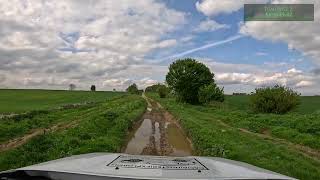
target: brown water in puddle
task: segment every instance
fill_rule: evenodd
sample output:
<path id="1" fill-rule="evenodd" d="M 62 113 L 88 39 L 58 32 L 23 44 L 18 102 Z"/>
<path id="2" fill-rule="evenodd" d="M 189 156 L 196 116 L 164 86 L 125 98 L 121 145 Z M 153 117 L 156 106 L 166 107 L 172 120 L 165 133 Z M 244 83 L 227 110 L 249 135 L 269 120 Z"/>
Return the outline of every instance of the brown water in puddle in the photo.
<path id="1" fill-rule="evenodd" d="M 171 114 L 164 110 L 158 103 L 151 101 L 145 97 L 148 102 L 148 107 L 147 111 L 143 116 L 140 122 L 135 125 L 133 129 L 129 134 L 128 138 L 128 142 L 122 152 L 129 154 L 142 155 L 155 155 L 178 156 L 185 156 L 192 155 L 192 146 L 190 142 Z"/>

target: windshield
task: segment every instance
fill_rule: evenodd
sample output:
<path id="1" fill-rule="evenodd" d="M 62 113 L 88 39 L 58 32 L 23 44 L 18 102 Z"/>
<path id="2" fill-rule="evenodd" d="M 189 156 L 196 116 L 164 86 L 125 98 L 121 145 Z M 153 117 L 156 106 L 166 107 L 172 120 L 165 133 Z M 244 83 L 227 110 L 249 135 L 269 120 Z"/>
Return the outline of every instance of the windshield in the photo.
<path id="1" fill-rule="evenodd" d="M 0 171 L 21 168 L 67 157 L 92 153 L 107 153 L 139 155 L 126 163 L 138 163 L 142 167 L 144 156 L 174 157 L 217 157 L 248 164 L 290 177 L 301 179 L 320 179 L 320 11 L 320 3 L 314 0 L 113 0 L 0 0 Z M 236 170 L 227 168 L 218 173 L 219 166 L 211 166 L 216 159 L 204 160 L 194 159 L 204 166 L 200 173 L 209 172 L 205 177 L 226 178 Z M 73 170 L 64 164 L 53 167 L 70 174 L 78 168 L 76 162 Z M 235 178 L 253 178 L 250 173 L 238 173 Z M 155 163 L 151 167 L 159 167 L 169 179 L 168 169 Z M 130 171 L 131 164 L 118 167 Z M 189 168 L 176 166 L 184 171 Z M 198 169 L 192 169 L 197 174 Z M 106 161 L 103 167 L 108 166 Z"/>

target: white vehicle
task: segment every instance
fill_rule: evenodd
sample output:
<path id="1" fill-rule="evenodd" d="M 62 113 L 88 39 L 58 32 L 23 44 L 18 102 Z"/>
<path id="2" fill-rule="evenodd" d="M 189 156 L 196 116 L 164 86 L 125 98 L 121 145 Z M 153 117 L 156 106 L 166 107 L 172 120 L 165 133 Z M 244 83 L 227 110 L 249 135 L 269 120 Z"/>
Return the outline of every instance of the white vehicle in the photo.
<path id="1" fill-rule="evenodd" d="M 0 173 L 1 180 L 27 180 L 31 179 L 42 180 L 98 180 L 135 179 L 155 179 L 159 180 L 184 179 L 215 179 L 219 180 L 226 179 L 266 179 L 289 180 L 295 179 L 244 163 L 221 158 L 192 156 L 184 157 L 150 156 L 133 155 L 123 154 L 95 153 L 90 154 L 79 155 L 47 162 L 39 164 Z"/>

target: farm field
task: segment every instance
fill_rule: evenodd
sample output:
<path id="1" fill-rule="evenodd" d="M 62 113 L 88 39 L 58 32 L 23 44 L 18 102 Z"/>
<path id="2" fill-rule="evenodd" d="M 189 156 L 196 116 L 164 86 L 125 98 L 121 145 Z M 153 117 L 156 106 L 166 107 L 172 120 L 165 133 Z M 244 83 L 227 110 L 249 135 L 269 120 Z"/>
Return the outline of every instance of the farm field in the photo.
<path id="1" fill-rule="evenodd" d="M 248 100 L 248 96 L 228 96 L 225 103 L 220 103 L 204 106 L 200 106 L 178 103 L 172 98 L 159 98 L 157 94 L 148 94 L 148 96 L 156 100 L 178 119 L 192 141 L 197 155 L 204 156 L 217 156 L 245 162 L 267 169 L 300 179 L 320 179 L 320 128 L 320 114 L 318 109 L 320 106 L 316 106 L 313 98 L 306 97 L 302 97 L 302 104 L 296 111 L 285 115 L 261 114 L 257 114 L 250 111 L 245 105 Z M 309 107 L 313 108 L 312 113 L 306 114 L 302 111 Z"/>
<path id="2" fill-rule="evenodd" d="M 80 103 L 91 102 L 99 102 L 118 96 L 122 95 L 124 93 L 118 92 L 103 92 L 95 91 L 97 92 L 83 91 L 70 91 L 48 90 L 34 90 L 18 89 L 14 90 L 8 89 L 0 89 L 0 114 L 20 113 L 22 112 L 34 110 L 46 110 L 56 108 L 64 105 Z"/>
<path id="3" fill-rule="evenodd" d="M 119 152 L 125 141 L 128 130 L 134 121 L 142 115 L 146 107 L 146 102 L 141 96 L 123 94 L 118 97 L 119 93 L 112 94 L 110 91 L 109 96 L 102 93 L 92 99 L 99 100 L 99 102 L 72 107 L 41 112 L 23 116 L 4 118 L 0 121 L 0 171 L 29 165 L 73 155 L 94 152 Z M 70 103 L 67 100 L 63 103 Z"/>

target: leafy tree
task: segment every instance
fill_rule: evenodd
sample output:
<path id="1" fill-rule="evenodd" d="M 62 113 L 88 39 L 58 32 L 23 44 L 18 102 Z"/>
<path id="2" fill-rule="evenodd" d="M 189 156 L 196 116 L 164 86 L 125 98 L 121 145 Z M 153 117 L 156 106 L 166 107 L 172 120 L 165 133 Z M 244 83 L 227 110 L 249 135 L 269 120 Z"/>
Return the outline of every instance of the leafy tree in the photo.
<path id="1" fill-rule="evenodd" d="M 257 88 L 255 91 L 255 93 L 251 94 L 251 106 L 253 110 L 257 112 L 268 113 L 283 114 L 287 112 L 288 112 L 296 107 L 300 104 L 300 97 L 299 99 L 300 94 L 287 87 L 277 85 L 273 87 Z"/>
<path id="2" fill-rule="evenodd" d="M 138 90 L 137 94 L 142 95 L 144 91 L 141 89 L 139 90 Z"/>
<path id="3" fill-rule="evenodd" d="M 69 84 L 69 90 L 72 91 L 76 89 L 76 85 L 74 84 Z"/>
<path id="4" fill-rule="evenodd" d="M 224 100 L 224 92 L 223 88 L 219 88 L 217 85 L 212 83 L 212 84 L 201 86 L 198 93 L 199 98 L 199 102 L 202 104 L 208 103 L 212 101 L 216 101 L 223 102 Z"/>
<path id="5" fill-rule="evenodd" d="M 137 86 L 135 83 L 131 85 L 125 90 L 131 94 L 139 94 L 139 91 Z"/>
<path id="6" fill-rule="evenodd" d="M 160 98 L 166 98 L 168 94 L 169 90 L 168 89 L 165 85 L 162 85 L 158 87 L 157 91 L 159 95 Z"/>
<path id="7" fill-rule="evenodd" d="M 90 87 L 91 91 L 96 91 L 96 86 L 95 85 L 91 85 L 91 89 Z"/>
<path id="8" fill-rule="evenodd" d="M 166 81 L 170 89 L 172 89 L 181 101 L 193 104 L 199 104 L 198 92 L 201 86 L 212 84 L 215 84 L 214 79 L 214 74 L 210 72 L 209 68 L 202 63 L 199 62 L 194 59 L 186 58 L 188 59 L 181 59 L 176 61 L 170 65 L 168 74 L 166 76 Z"/>
<path id="9" fill-rule="evenodd" d="M 161 87 L 167 87 L 164 85 L 159 83 L 154 85 L 148 86 L 145 90 L 145 92 L 158 92 L 158 89 Z"/>

